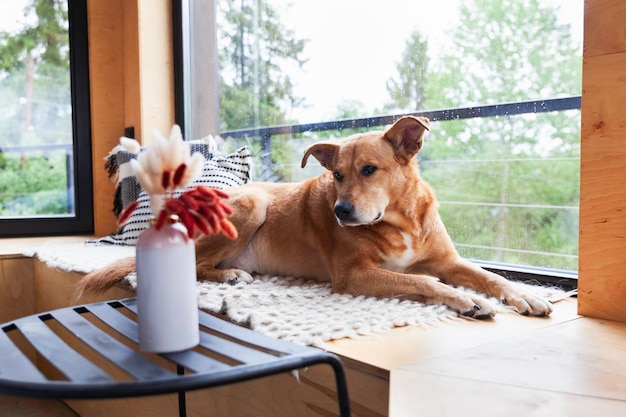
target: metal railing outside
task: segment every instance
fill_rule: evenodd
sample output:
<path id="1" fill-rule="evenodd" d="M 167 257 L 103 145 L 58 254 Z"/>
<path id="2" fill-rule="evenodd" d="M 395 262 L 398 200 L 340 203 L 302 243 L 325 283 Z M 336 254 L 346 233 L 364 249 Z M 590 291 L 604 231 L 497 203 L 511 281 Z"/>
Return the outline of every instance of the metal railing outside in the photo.
<path id="1" fill-rule="evenodd" d="M 271 173 L 272 163 L 272 135 L 296 134 L 334 130 L 339 130 L 361 128 L 371 128 L 389 125 L 401 117 L 409 115 L 428 118 L 432 121 L 456 120 L 539 113 L 581 109 L 581 96 L 570 97 L 520 102 L 498 104 L 461 108 L 421 111 L 408 113 L 360 118 L 345 119 L 326 122 L 259 127 L 226 131 L 219 133 L 224 138 L 230 138 L 237 139 L 242 138 L 257 137 L 261 139 L 263 174 Z"/>

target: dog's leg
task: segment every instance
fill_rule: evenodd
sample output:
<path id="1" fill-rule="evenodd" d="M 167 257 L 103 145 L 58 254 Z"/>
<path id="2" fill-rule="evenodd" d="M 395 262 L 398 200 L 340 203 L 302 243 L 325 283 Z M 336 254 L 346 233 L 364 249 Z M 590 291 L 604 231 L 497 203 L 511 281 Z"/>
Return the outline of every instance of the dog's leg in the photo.
<path id="1" fill-rule="evenodd" d="M 442 263 L 438 265 L 433 273 L 447 283 L 452 285 L 465 287 L 474 289 L 497 298 L 506 304 L 513 307 L 521 314 L 527 315 L 542 316 L 549 315 L 552 311 L 552 307 L 550 302 L 527 292 L 523 291 L 506 279 L 494 273 L 487 271 L 476 265 L 466 260 L 459 257 L 456 261 Z"/>
<path id="2" fill-rule="evenodd" d="M 244 251 L 258 230 L 265 220 L 268 201 L 268 196 L 261 190 L 253 190 L 241 195 L 234 194 L 227 203 L 233 208 L 233 214 L 229 219 L 237 229 L 238 235 L 237 239 L 231 240 L 221 235 L 202 236 L 196 240 L 196 248 L 197 278 L 203 280 L 234 284 L 238 282 L 252 282 L 252 276 L 247 272 L 240 269 L 226 268 L 220 268 L 221 265 L 226 265 Z"/>
<path id="3" fill-rule="evenodd" d="M 412 299 L 432 304 L 445 304 L 465 316 L 476 318 L 491 318 L 497 313 L 496 307 L 484 297 L 466 293 L 440 282 L 439 280 L 431 276 L 416 274 L 403 274 L 375 268 L 343 274 L 343 278 L 333 279 L 333 291 L 341 293 L 380 297 L 400 297 Z"/>

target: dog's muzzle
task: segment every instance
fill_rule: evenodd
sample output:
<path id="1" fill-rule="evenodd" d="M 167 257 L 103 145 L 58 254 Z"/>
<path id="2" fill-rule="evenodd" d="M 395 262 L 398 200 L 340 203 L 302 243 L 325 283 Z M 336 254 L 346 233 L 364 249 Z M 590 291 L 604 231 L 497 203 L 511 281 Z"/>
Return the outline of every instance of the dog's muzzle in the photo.
<path id="1" fill-rule="evenodd" d="M 352 203 L 345 200 L 341 200 L 337 201 L 334 207 L 334 212 L 340 226 L 356 226 L 374 223 L 381 219 L 383 213 L 379 213 L 373 218 L 364 218 L 358 214 L 356 209 Z"/>
<path id="2" fill-rule="evenodd" d="M 342 222 L 354 222 L 355 220 L 354 216 L 355 210 L 354 206 L 348 201 L 342 200 L 344 201 L 337 201 L 334 207 L 335 216 Z"/>

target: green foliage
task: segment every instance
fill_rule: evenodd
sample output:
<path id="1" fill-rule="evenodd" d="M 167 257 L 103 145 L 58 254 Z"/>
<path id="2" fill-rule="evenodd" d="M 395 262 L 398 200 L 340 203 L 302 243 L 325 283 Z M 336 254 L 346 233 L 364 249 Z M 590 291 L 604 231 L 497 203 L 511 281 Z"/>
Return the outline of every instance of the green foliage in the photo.
<path id="1" fill-rule="evenodd" d="M 220 74 L 220 104 L 221 130 L 229 130 L 260 126 L 271 126 L 285 123 L 286 120 L 280 104 L 287 104 L 293 107 L 298 106 L 302 100 L 294 96 L 292 82 L 286 67 L 300 68 L 306 62 L 302 57 L 306 41 L 295 37 L 293 30 L 285 26 L 274 7 L 263 0 L 223 0 L 219 2 L 221 8 L 222 18 L 218 20 L 220 54 L 219 58 Z"/>
<path id="2" fill-rule="evenodd" d="M 0 146 L 31 145 L 66 143 L 71 136 L 71 95 L 69 65 L 69 50 L 67 2 L 63 0 L 34 0 L 26 5 L 24 14 L 27 18 L 22 28 L 16 32 L 0 32 L 0 104 L 3 108 L 3 113 L 0 117 L 0 128 L 3 134 L 0 140 Z"/>
<path id="3" fill-rule="evenodd" d="M 28 61 L 28 57 L 35 59 L 37 64 L 42 63 L 52 67 L 61 66 L 69 69 L 68 26 L 67 2 L 63 0 L 34 0 L 26 6 L 24 12 L 25 17 L 33 14 L 37 17 L 32 25 L 25 25 L 18 33 L 0 32 L 0 68 L 5 71 L 10 72 L 24 68 Z M 42 71 L 42 75 L 47 75 L 46 71 Z"/>
<path id="4" fill-rule="evenodd" d="M 261 126 L 274 126 L 288 123 L 284 111 L 285 107 L 298 108 L 302 100 L 293 94 L 293 86 L 289 73 L 285 68 L 299 68 L 306 62 L 302 57 L 306 41 L 295 37 L 293 29 L 286 27 L 275 8 L 263 0 L 223 0 L 219 2 L 221 16 L 218 20 L 220 53 L 219 59 L 220 79 L 220 130 L 224 131 Z M 274 176 L 282 178 L 289 177 L 289 173 L 281 168 L 296 157 L 291 152 L 285 139 L 272 138 L 272 157 Z"/>
<path id="5" fill-rule="evenodd" d="M 2 157 L 2 168 L 0 172 L 0 215 L 7 216 L 32 216 L 48 214 L 68 214 L 66 169 L 64 153 L 57 153 L 53 156 L 48 158 L 41 156 L 28 158 Z"/>
<path id="6" fill-rule="evenodd" d="M 434 122 L 421 155 L 422 175 L 437 191 L 442 202 L 441 215 L 462 255 L 484 259 L 576 270 L 577 239 L 578 167 L 580 132 L 579 111 Z M 460 24 L 452 32 L 454 47 L 436 60 L 429 74 L 424 94 L 430 108 L 449 108 L 576 95 L 581 93 L 581 53 L 572 41 L 569 27 L 558 24 L 555 10 L 536 0 L 504 0 L 500 2 L 474 0 L 461 3 Z"/>

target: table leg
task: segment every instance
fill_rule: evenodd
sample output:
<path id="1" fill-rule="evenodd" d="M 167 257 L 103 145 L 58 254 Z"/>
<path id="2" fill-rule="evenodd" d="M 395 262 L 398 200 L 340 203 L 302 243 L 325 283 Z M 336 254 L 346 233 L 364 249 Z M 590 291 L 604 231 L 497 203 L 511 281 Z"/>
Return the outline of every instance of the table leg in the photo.
<path id="1" fill-rule="evenodd" d="M 186 417 L 186 396 L 185 391 L 179 391 L 178 394 L 179 416 L 180 417 Z M 177 365 L 177 374 L 180 375 L 184 375 L 184 367 L 180 365 Z"/>

